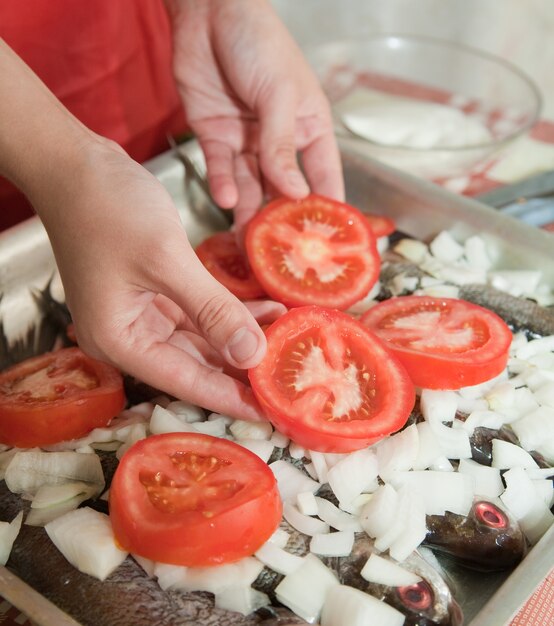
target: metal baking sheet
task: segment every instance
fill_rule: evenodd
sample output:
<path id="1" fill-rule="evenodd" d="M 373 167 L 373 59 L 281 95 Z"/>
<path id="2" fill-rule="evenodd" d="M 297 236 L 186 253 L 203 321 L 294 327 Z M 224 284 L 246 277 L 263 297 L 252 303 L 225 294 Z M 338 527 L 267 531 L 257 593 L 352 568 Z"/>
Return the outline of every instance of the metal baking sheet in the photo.
<path id="1" fill-rule="evenodd" d="M 486 240 L 496 266 L 504 268 L 535 269 L 542 270 L 544 282 L 554 288 L 554 248 L 551 235 L 470 199 L 457 196 L 432 184 L 401 173 L 353 152 L 342 150 L 348 201 L 365 211 L 386 213 L 395 220 L 400 230 L 420 239 L 429 239 L 445 228 L 462 239 L 478 233 Z M 554 562 L 554 527 L 552 527 L 512 573 L 481 574 L 446 565 L 458 600 L 464 612 L 466 626 L 506 626 L 537 587 L 547 576 Z M 29 293 L 29 287 L 42 288 L 55 272 L 55 261 L 45 232 L 37 217 L 0 234 L 0 311 L 8 336 L 17 337 L 37 315 L 36 307 Z M 196 245 L 212 231 L 225 229 L 228 223 L 185 178 L 183 165 L 169 151 L 148 162 L 146 166 L 166 187 L 175 201 L 192 244 Z M 45 615 L 32 617 L 39 626 L 59 626 L 60 622 Z M 202 160 L 197 144 L 191 143 L 184 148 L 192 158 Z M 23 612 L 27 608 L 22 594 L 12 593 L 12 601 Z M 133 613 L 129 611 L 129 625 L 134 624 Z"/>

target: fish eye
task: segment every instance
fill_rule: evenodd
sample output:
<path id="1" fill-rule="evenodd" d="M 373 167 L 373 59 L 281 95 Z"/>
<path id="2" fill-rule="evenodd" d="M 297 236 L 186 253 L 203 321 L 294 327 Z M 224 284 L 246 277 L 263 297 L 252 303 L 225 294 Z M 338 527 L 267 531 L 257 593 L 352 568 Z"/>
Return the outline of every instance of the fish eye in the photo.
<path id="1" fill-rule="evenodd" d="M 416 584 L 398 588 L 398 595 L 405 606 L 413 610 L 421 611 L 428 609 L 432 606 L 434 599 L 433 592 L 430 586 L 426 581 L 422 580 Z"/>
<path id="2" fill-rule="evenodd" d="M 505 514 L 495 505 L 489 502 L 482 501 L 475 504 L 475 515 L 478 520 L 490 528 L 501 529 L 508 527 L 508 520 Z"/>

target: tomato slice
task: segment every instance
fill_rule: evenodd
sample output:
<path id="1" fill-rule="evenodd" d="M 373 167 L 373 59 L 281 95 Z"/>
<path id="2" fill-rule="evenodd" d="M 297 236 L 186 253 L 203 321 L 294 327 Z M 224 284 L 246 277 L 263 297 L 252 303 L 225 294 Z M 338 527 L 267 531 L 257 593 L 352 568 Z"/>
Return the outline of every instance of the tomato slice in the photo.
<path id="1" fill-rule="evenodd" d="M 255 395 L 269 418 L 276 428 L 307 449 L 327 452 L 348 452 L 362 448 L 401 428 L 407 420 L 415 401 L 415 390 L 404 368 L 377 337 L 350 315 L 316 306 L 293 308 L 270 326 L 266 333 L 268 346 L 266 355 L 261 364 L 248 372 Z"/>
<path id="2" fill-rule="evenodd" d="M 119 371 L 110 365 L 88 357 L 77 346 L 52 352 L 26 360 L 0 373 L 0 442 L 16 447 L 26 447 L 43 446 L 81 437 L 95 428 L 104 426 L 125 407 L 125 399 L 122 376 Z"/>
<path id="3" fill-rule="evenodd" d="M 110 516 L 116 540 L 124 549 L 154 561 L 189 566 L 204 566 L 232 562 L 253 554 L 274 532 L 281 521 L 282 505 L 273 472 L 258 456 L 234 442 L 198 433 L 171 433 L 151 436 L 134 444 L 122 458 L 111 483 L 109 503 Z"/>
<path id="4" fill-rule="evenodd" d="M 321 196 L 311 195 L 302 200 L 278 199 L 270 203 L 255 216 L 248 225 L 246 236 L 246 248 L 251 267 L 261 285 L 272 298 L 289 306 L 313 304 L 340 309 L 344 309 L 366 296 L 377 280 L 380 266 L 380 258 L 376 248 L 375 237 L 364 215 L 356 208 Z"/>
<path id="5" fill-rule="evenodd" d="M 198 257 L 211 274 L 233 294 L 242 300 L 256 299 L 264 296 L 265 292 L 252 272 L 244 255 L 237 245 L 235 235 L 230 232 L 219 232 L 203 241 L 195 250 Z"/>
<path id="6" fill-rule="evenodd" d="M 512 337 L 511 331 L 502 319 L 487 309 L 462 300 L 421 296 L 403 296 L 384 301 L 371 308 L 361 317 L 361 322 L 383 339 L 405 366 L 416 386 L 432 389 L 455 389 L 484 382 L 501 373 L 506 366 Z"/>
<path id="7" fill-rule="evenodd" d="M 386 216 L 375 214 L 368 213 L 364 214 L 370 225 L 370 226 L 376 237 L 381 237 L 390 235 L 396 231 L 396 225 L 394 221 L 390 218 Z"/>

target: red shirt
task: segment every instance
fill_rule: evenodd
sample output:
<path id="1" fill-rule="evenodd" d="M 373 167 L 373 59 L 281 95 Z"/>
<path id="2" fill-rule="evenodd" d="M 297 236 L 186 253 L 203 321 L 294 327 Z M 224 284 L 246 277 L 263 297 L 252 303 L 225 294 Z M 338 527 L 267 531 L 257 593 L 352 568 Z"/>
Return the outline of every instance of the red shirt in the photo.
<path id="1" fill-rule="evenodd" d="M 182 133 L 186 127 L 184 114 L 172 73 L 171 31 L 163 0 L 1 0 L 0 5 L 0 35 L 35 72 L 69 110 L 92 130 L 119 143 L 136 160 L 141 162 L 168 148 L 166 135 Z M 0 230 L 32 215 L 32 210 L 26 201 L 8 182 L 0 178 Z"/>

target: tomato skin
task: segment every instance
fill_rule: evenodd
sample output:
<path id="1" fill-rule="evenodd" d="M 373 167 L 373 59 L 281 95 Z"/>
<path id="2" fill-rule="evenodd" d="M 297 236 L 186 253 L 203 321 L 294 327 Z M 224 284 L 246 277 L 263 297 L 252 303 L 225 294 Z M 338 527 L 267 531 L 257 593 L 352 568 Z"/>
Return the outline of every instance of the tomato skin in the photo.
<path id="1" fill-rule="evenodd" d="M 248 225 L 245 239 L 247 255 L 253 272 L 268 295 L 273 299 L 291 307 L 311 304 L 344 310 L 367 295 L 379 277 L 380 259 L 376 245 L 376 238 L 365 216 L 355 207 L 316 194 L 312 194 L 299 201 L 281 197 L 271 202 L 255 215 Z"/>
<path id="2" fill-rule="evenodd" d="M 381 302 L 367 311 L 360 321 L 383 339 L 404 365 L 416 386 L 431 389 L 456 389 L 481 383 L 500 374 L 507 365 L 512 337 L 510 329 L 501 318 L 491 311 L 469 302 L 450 298 L 435 298 L 424 296 L 401 296 Z M 424 330 L 425 324 L 421 323 L 416 331 L 412 329 L 414 340 L 436 344 L 428 347 L 415 348 L 400 331 L 390 330 L 395 319 L 407 318 L 411 315 L 431 313 L 437 315 L 440 311 L 440 321 L 434 321 L 429 328 Z M 463 344 L 448 346 L 444 341 L 441 346 L 437 342 L 442 328 L 446 328 L 449 333 L 468 333 L 470 338 Z"/>
<path id="3" fill-rule="evenodd" d="M 134 444 L 123 456 L 112 480 L 109 503 L 110 517 L 117 541 L 126 550 L 158 562 L 198 567 L 232 562 L 253 554 L 275 531 L 282 519 L 282 505 L 274 475 L 268 466 L 257 456 L 236 443 L 223 439 L 197 433 L 169 433 L 149 437 Z M 145 469 L 166 474 L 178 483 L 182 481 L 188 485 L 194 482 L 188 473 L 176 469 L 169 459 L 176 452 L 191 452 L 198 455 L 212 456 L 226 463 L 212 475 L 215 481 L 235 480 L 245 486 L 230 498 L 210 501 L 209 506 L 214 508 L 209 515 L 199 507 L 173 511 L 161 510 L 153 504 L 140 477 Z M 199 486 L 208 477 L 194 483 Z"/>
<path id="4" fill-rule="evenodd" d="M 248 371 L 254 394 L 267 416 L 277 429 L 305 448 L 323 452 L 349 452 L 363 448 L 402 428 L 407 421 L 415 401 L 415 389 L 402 365 L 388 350 L 380 339 L 352 317 L 339 311 L 315 306 L 294 308 L 272 324 L 266 332 L 268 347 L 266 357 L 257 367 Z M 348 378 L 344 401 L 348 402 L 350 392 L 359 399 L 346 413 L 331 417 L 328 402 L 340 402 L 341 387 Z M 318 380 L 319 372 L 328 368 L 328 381 L 324 376 Z M 317 362 L 320 348 L 325 358 L 324 362 Z M 310 379 L 309 364 L 316 358 Z M 307 384 L 299 390 L 300 380 Z M 334 384 L 338 385 L 331 394 L 330 390 Z"/>
<path id="5" fill-rule="evenodd" d="M 202 263 L 211 274 L 232 293 L 241 300 L 259 299 L 265 295 L 265 291 L 259 283 L 250 268 L 247 259 L 236 243 L 235 235 L 231 232 L 218 232 L 205 240 L 194 250 Z"/>
<path id="6" fill-rule="evenodd" d="M 96 427 L 106 426 L 125 406 L 125 397 L 121 373 L 113 366 L 88 357 L 76 346 L 31 358 L 0 373 L 0 442 L 16 447 L 30 447 L 50 445 L 63 441 L 83 437 Z"/>

